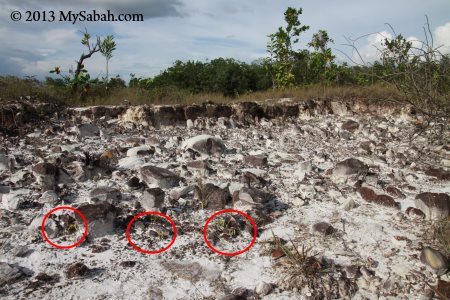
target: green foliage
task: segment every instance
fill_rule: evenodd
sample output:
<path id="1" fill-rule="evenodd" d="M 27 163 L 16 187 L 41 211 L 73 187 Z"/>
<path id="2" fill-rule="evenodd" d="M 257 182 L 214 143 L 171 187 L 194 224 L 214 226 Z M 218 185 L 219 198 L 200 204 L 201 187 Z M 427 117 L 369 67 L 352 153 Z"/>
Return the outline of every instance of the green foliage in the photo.
<path id="1" fill-rule="evenodd" d="M 319 30 L 318 32 L 314 34 L 311 41 L 308 45 L 314 49 L 314 52 L 311 53 L 309 59 L 309 66 L 308 70 L 309 76 L 309 81 L 314 82 L 326 83 L 336 80 L 338 70 L 337 66 L 334 61 L 335 57 L 332 53 L 331 47 L 330 49 L 328 45 L 335 42 L 329 37 L 327 31 L 323 30 Z"/>
<path id="2" fill-rule="evenodd" d="M 267 89 L 270 85 L 270 80 L 264 70 L 264 66 L 259 62 L 248 64 L 232 59 L 218 58 L 209 62 L 191 61 L 183 62 L 178 60 L 171 66 L 153 78 L 137 78 L 132 74 L 129 84 L 131 86 L 143 88 L 150 90 L 152 89 L 173 87 L 187 91 L 194 94 L 203 93 L 220 93 L 225 96 L 234 97 L 254 91 Z"/>
<path id="3" fill-rule="evenodd" d="M 60 66 L 55 67 L 54 69 L 49 71 L 49 73 L 60 75 L 65 86 L 74 95 L 78 93 L 81 99 L 85 98 L 87 93 L 91 90 L 91 78 L 83 62 L 97 52 L 101 52 L 107 59 L 107 71 L 106 84 L 108 80 L 108 60 L 112 57 L 112 53 L 115 49 L 116 45 L 112 35 L 108 36 L 102 41 L 97 35 L 96 42 L 91 43 L 91 35 L 85 30 L 82 34 L 81 44 L 88 50 L 88 54 L 82 53 L 79 60 L 77 61 L 75 70 L 71 69 L 67 72 L 63 72 Z"/>
<path id="4" fill-rule="evenodd" d="M 377 65 L 377 74 L 381 80 L 395 86 L 398 90 L 402 92 L 409 103 L 413 105 L 417 110 L 430 116 L 439 117 L 437 116 L 448 117 L 450 114 L 450 60 L 448 55 L 443 55 L 432 43 L 432 39 L 426 34 L 426 41 L 418 42 L 419 46 L 414 46 L 412 42 L 407 40 L 400 34 L 391 39 L 384 39 L 384 47 L 381 52 L 381 64 Z"/>
<path id="5" fill-rule="evenodd" d="M 115 49 L 116 51 L 116 43 L 115 43 L 113 35 L 109 35 L 105 38 L 104 38 L 99 47 L 100 49 L 101 54 L 106 58 L 106 76 L 105 85 L 107 89 L 108 87 L 109 67 L 109 60 L 112 58 L 113 54 L 112 54 Z"/>
<path id="6" fill-rule="evenodd" d="M 301 24 L 299 18 L 302 13 L 302 9 L 297 9 L 290 7 L 284 12 L 285 20 L 287 24 L 285 28 L 279 27 L 278 32 L 268 35 L 269 39 L 267 46 L 267 50 L 269 54 L 269 57 L 266 61 L 266 65 L 267 69 L 272 76 L 273 86 L 278 88 L 292 86 L 296 80 L 293 71 L 295 64 L 296 51 L 293 50 L 293 46 L 299 42 L 299 35 L 309 29 L 309 26 Z"/>

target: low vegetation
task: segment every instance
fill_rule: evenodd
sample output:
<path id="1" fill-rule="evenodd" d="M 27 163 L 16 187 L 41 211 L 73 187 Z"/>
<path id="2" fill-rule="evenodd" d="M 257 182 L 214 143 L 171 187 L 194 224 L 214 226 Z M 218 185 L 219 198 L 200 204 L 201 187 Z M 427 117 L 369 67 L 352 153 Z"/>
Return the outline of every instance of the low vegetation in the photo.
<path id="1" fill-rule="evenodd" d="M 441 53 L 439 45 L 434 45 L 430 30 L 425 30 L 425 42 L 407 40 L 399 33 L 392 39 L 385 39 L 383 47 L 380 51 L 380 60 L 373 63 L 338 63 L 330 47 L 334 42 L 326 30 L 320 30 L 314 34 L 306 49 L 294 49 L 305 31 L 309 30 L 309 26 L 301 23 L 302 10 L 289 7 L 284 14 L 285 26 L 280 26 L 275 33 L 269 34 L 267 47 L 268 57 L 249 63 L 241 62 L 232 58 L 219 58 L 204 62 L 198 61 L 175 61 L 173 65 L 154 77 L 144 78 L 131 73 L 128 83 L 119 76 L 109 78 L 109 66 L 116 44 L 112 35 L 103 38 L 97 36 L 93 43 L 87 31 L 82 32 L 81 43 L 87 52 L 83 52 L 77 62 L 75 70 L 63 71 L 59 65 L 49 72 L 57 76 L 47 77 L 43 83 L 33 78 L 0 77 L 0 97 L 2 101 L 15 100 L 28 96 L 45 101 L 61 101 L 68 105 L 133 104 L 186 104 L 210 101 L 221 102 L 276 99 L 289 97 L 298 100 L 314 98 L 336 98 L 359 97 L 374 100 L 392 100 L 413 105 L 418 111 L 434 118 L 447 118 L 450 114 L 450 55 Z M 83 63 L 98 52 L 106 58 L 106 78 L 91 78 Z"/>

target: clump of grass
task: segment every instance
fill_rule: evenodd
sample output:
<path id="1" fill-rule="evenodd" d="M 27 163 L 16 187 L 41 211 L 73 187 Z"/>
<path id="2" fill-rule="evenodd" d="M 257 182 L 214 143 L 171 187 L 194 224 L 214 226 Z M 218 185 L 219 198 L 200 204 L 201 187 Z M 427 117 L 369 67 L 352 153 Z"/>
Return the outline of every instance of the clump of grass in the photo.
<path id="1" fill-rule="evenodd" d="M 277 251 L 281 255 L 277 255 L 277 263 L 275 266 L 280 268 L 284 276 L 280 282 L 279 287 L 290 290 L 296 290 L 302 293 L 307 289 L 312 295 L 307 299 L 344 299 L 351 298 L 357 290 L 356 283 L 344 277 L 336 278 L 339 273 L 336 272 L 336 266 L 329 264 L 312 254 L 312 248 L 303 246 L 300 249 L 291 239 L 289 244 L 272 233 L 273 237 L 272 243 L 273 251 Z"/>
<path id="2" fill-rule="evenodd" d="M 194 93 L 171 86 L 164 86 L 148 89 L 137 87 L 116 87 L 106 90 L 103 84 L 91 84 L 89 90 L 81 96 L 77 94 L 72 94 L 68 88 L 61 83 L 55 83 L 55 81 L 41 82 L 31 77 L 27 78 L 21 78 L 13 76 L 0 76 L 0 97 L 2 102 L 17 100 L 23 97 L 29 96 L 42 102 L 64 101 L 66 105 L 76 106 L 99 105 L 123 105 L 125 100 L 132 105 L 152 104 L 157 105 L 164 104 L 168 105 L 179 104 L 185 105 L 209 102 L 218 103 L 232 103 L 246 101 L 273 101 L 283 98 L 290 98 L 297 102 L 313 98 L 327 99 L 332 98 L 344 99 L 355 97 L 374 101 L 379 100 L 388 100 L 401 101 L 402 97 L 396 89 L 379 83 L 366 86 L 345 86 L 323 85 L 319 84 L 278 89 L 269 89 L 264 91 L 250 92 L 232 97 L 227 97 L 220 93 Z"/>
<path id="3" fill-rule="evenodd" d="M 273 234 L 273 243 L 274 249 L 282 252 L 284 258 L 282 265 L 286 268 L 288 280 L 294 279 L 299 286 L 302 286 L 307 283 L 302 281 L 307 280 L 320 276 L 320 274 L 327 272 L 327 268 L 317 259 L 315 255 L 312 255 L 312 248 L 306 248 L 303 244 L 300 251 L 293 241 L 290 240 L 291 246 L 289 246 L 283 242 L 280 238 Z"/>
<path id="4" fill-rule="evenodd" d="M 14 76 L 0 76 L 0 102 L 4 103 L 6 102 L 13 101 L 27 97 L 32 97 L 30 98 L 36 99 L 42 102 L 62 102 L 66 96 L 63 92 L 51 87 L 46 85 L 32 77 L 22 78 Z"/>

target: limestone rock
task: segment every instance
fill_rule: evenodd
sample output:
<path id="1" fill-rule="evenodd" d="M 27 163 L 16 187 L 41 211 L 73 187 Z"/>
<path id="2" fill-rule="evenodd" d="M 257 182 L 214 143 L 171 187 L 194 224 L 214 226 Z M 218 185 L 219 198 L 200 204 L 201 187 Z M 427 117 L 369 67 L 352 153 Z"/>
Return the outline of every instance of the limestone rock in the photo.
<path id="1" fill-rule="evenodd" d="M 427 220 L 438 220 L 436 221 L 442 220 L 448 217 L 450 209 L 450 196 L 446 194 L 442 193 L 433 193 L 427 192 L 416 195 L 415 202 L 416 207 L 425 213 Z"/>
<path id="2" fill-rule="evenodd" d="M 351 120 L 347 120 L 349 121 L 344 122 L 341 126 L 342 129 L 350 132 L 355 132 L 359 127 L 359 123 L 355 121 Z"/>
<path id="3" fill-rule="evenodd" d="M 333 175 L 336 176 L 348 176 L 358 174 L 367 173 L 368 171 L 368 166 L 361 161 L 357 159 L 353 158 L 349 158 L 341 162 L 337 163 L 333 171 Z"/>
<path id="4" fill-rule="evenodd" d="M 238 192 L 236 192 L 234 197 L 233 198 L 233 203 L 242 202 L 254 206 L 259 206 L 267 204 L 270 200 L 272 200 L 274 196 L 271 194 L 267 192 L 251 187 L 244 187 Z"/>
<path id="5" fill-rule="evenodd" d="M 143 146 L 134 147 L 127 150 L 127 157 L 139 156 L 143 156 L 152 155 L 155 153 L 155 148 L 151 146 L 147 145 L 143 145 Z"/>
<path id="6" fill-rule="evenodd" d="M 320 223 L 315 223 L 312 227 L 312 231 L 321 235 L 326 236 L 332 234 L 335 230 L 332 225 L 326 222 L 318 222 Z"/>
<path id="7" fill-rule="evenodd" d="M 4 262 L 0 262 L 0 286 L 4 287 L 6 285 L 12 284 L 22 279 L 25 275 L 22 270 L 21 270 L 17 267 Z"/>
<path id="8" fill-rule="evenodd" d="M 396 202 L 395 202 L 393 198 L 387 195 L 377 194 L 376 195 L 375 191 L 370 188 L 366 187 L 363 186 L 358 189 L 359 195 L 360 193 L 361 198 L 368 202 L 388 207 L 400 208 L 400 205 Z"/>
<path id="9" fill-rule="evenodd" d="M 68 279 L 70 279 L 87 276 L 90 270 L 86 265 L 80 262 L 79 262 L 69 266 L 66 271 L 66 275 Z"/>
<path id="10" fill-rule="evenodd" d="M 262 154 L 257 154 L 259 155 L 250 155 L 244 156 L 244 164 L 255 167 L 261 167 L 267 165 L 267 156 L 266 156 Z"/>
<path id="11" fill-rule="evenodd" d="M 116 207 L 108 202 L 104 201 L 93 204 L 82 204 L 77 208 L 86 218 L 88 222 L 89 226 L 89 236 L 94 237 L 98 237 L 113 233 L 115 228 L 114 229 L 114 224 L 115 218 L 118 212 Z"/>
<path id="12" fill-rule="evenodd" d="M 98 202 L 107 201 L 107 200 L 112 202 L 113 203 L 118 202 L 122 197 L 120 190 L 117 189 L 112 187 L 101 186 L 101 187 L 94 188 L 90 193 L 89 195 L 93 203 Z"/>
<path id="13" fill-rule="evenodd" d="M 169 271 L 175 275 L 183 279 L 188 280 L 192 282 L 196 282 L 200 280 L 203 272 L 203 268 L 202 267 L 199 263 L 195 262 L 185 262 L 167 261 L 160 264 Z"/>
<path id="14" fill-rule="evenodd" d="M 151 189 L 146 189 L 143 194 L 139 199 L 139 202 L 144 210 L 147 211 L 154 211 L 155 209 L 159 209 L 163 207 L 165 197 L 165 193 L 162 189 L 158 188 L 149 188 Z"/>
<path id="15" fill-rule="evenodd" d="M 85 123 L 77 126 L 76 131 L 77 135 L 81 138 L 92 137 L 99 136 L 100 134 L 100 129 L 95 125 L 87 123 Z"/>
<path id="16" fill-rule="evenodd" d="M 145 166 L 140 169 L 140 175 L 142 180 L 150 187 L 156 186 L 164 189 L 178 186 L 181 178 L 177 175 L 166 169 L 154 166 Z"/>
<path id="17" fill-rule="evenodd" d="M 438 251 L 428 247 L 425 247 L 422 251 L 420 255 L 420 258 L 421 262 L 425 264 L 432 269 L 435 274 L 439 276 L 446 274 L 449 268 L 449 262 L 445 256 L 441 253 Z"/>
<path id="18" fill-rule="evenodd" d="M 202 202 L 203 208 L 206 208 L 210 210 L 219 210 L 224 208 L 230 202 L 231 198 L 228 188 L 223 189 L 210 183 L 196 186 L 195 190 L 197 199 Z"/>
<path id="19" fill-rule="evenodd" d="M 185 151 L 189 149 L 193 150 L 201 154 L 208 155 L 215 155 L 224 153 L 226 148 L 223 142 L 219 137 L 215 137 L 210 135 L 199 135 L 201 136 L 196 136 L 185 141 L 182 145 L 182 149 Z"/>
<path id="20" fill-rule="evenodd" d="M 270 283 L 262 282 L 260 282 L 256 287 L 255 289 L 256 293 L 257 293 L 264 296 L 270 294 L 272 291 L 274 287 L 274 285 Z"/>

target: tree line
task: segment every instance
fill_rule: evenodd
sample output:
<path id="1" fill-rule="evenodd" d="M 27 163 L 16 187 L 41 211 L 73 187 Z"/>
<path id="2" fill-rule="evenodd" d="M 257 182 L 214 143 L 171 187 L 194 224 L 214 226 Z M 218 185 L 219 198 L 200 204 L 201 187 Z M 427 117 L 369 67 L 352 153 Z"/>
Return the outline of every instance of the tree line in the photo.
<path id="1" fill-rule="evenodd" d="M 206 93 L 217 93 L 229 97 L 237 97 L 241 95 L 259 91 L 316 85 L 331 86 L 363 86 L 381 82 L 393 86 L 404 95 L 407 101 L 417 106 L 421 111 L 434 114 L 443 107 L 448 114 L 450 87 L 450 56 L 442 54 L 439 50 L 439 46 L 433 45 L 433 39 L 427 18 L 425 34 L 425 41 L 419 41 L 419 47 L 399 34 L 392 39 L 385 39 L 380 52 L 379 60 L 369 64 L 363 62 L 350 65 L 346 63 L 338 63 L 331 47 L 334 42 L 325 29 L 314 33 L 305 50 L 297 48 L 303 33 L 309 30 L 309 26 L 301 23 L 302 9 L 288 7 L 284 14 L 285 26 L 280 26 L 276 32 L 268 35 L 267 56 L 251 63 L 242 62 L 232 58 L 219 58 L 204 62 L 191 60 L 183 62 L 179 60 L 156 76 L 147 78 L 137 77 L 132 73 L 128 84 L 119 76 L 109 78 L 108 66 L 116 46 L 113 35 L 103 39 L 99 37 L 92 43 L 87 32 L 83 33 L 82 43 L 88 50 L 87 54 L 82 53 L 78 61 L 76 71 L 71 70 L 64 76 L 59 66 L 49 72 L 59 74 L 60 78 L 47 77 L 47 84 L 62 89 L 69 88 L 72 93 L 84 97 L 92 90 L 97 92 L 129 87 L 150 91 L 154 90 L 177 89 L 193 94 Z M 84 66 L 84 61 L 96 53 L 100 52 L 106 59 L 106 77 L 92 79 Z"/>

